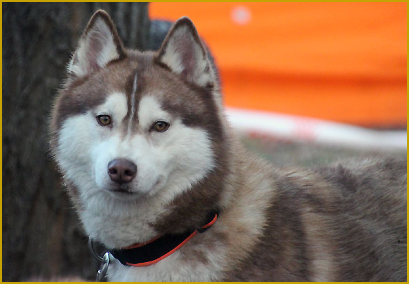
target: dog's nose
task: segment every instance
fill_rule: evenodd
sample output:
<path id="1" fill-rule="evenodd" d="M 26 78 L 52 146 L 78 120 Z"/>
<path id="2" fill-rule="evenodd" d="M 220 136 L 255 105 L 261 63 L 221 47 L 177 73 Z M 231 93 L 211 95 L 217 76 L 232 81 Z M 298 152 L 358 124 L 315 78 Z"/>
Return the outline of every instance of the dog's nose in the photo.
<path id="1" fill-rule="evenodd" d="M 112 181 L 119 183 L 119 184 L 128 183 L 134 179 L 136 175 L 137 171 L 137 166 L 132 162 L 126 159 L 115 159 L 108 163 L 108 173 Z"/>

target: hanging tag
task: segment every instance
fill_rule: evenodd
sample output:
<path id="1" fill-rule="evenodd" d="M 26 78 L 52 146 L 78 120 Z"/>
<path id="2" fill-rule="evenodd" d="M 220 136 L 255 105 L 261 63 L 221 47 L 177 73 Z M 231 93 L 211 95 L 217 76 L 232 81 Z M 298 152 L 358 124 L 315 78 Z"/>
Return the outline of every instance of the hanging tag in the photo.
<path id="1" fill-rule="evenodd" d="M 103 280 L 107 273 L 110 262 L 109 257 L 109 252 L 106 252 L 103 257 L 103 261 L 101 264 L 101 266 L 97 273 L 96 280 L 96 282 L 100 282 Z"/>

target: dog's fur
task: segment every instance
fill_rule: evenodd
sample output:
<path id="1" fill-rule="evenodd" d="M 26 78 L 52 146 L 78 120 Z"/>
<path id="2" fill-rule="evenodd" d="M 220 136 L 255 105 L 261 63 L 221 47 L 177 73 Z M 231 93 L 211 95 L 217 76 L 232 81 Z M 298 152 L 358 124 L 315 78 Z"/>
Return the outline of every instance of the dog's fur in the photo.
<path id="1" fill-rule="evenodd" d="M 311 170 L 293 169 L 280 170 L 247 153 L 239 143 L 224 116 L 221 96 L 216 73 L 193 25 L 187 17 L 177 20 L 158 52 L 142 52 L 125 49 L 108 15 L 99 10 L 91 19 L 68 66 L 68 77 L 55 103 L 51 123 L 51 148 L 87 234 L 111 249 L 121 248 L 166 234 L 179 233 L 198 228 L 212 209 L 221 210 L 217 222 L 206 232 L 195 236 L 176 252 L 156 264 L 145 267 L 131 267 L 115 262 L 109 267 L 108 276 L 111 281 L 406 281 L 406 161 L 384 160 L 367 160 Z M 135 180 L 120 186 L 109 178 L 107 164 L 116 158 L 125 158 L 138 165 Z M 151 128 L 159 120 L 168 123 L 169 127 L 164 133 Z M 111 123 L 104 127 L 97 122 L 97 115 L 110 115 Z"/>

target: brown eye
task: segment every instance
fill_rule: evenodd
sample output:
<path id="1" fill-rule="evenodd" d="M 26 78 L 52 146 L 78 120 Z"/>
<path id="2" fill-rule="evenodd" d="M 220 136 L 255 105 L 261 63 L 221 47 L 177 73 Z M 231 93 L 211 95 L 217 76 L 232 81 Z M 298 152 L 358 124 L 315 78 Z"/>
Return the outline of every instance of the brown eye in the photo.
<path id="1" fill-rule="evenodd" d="M 169 128 L 169 124 L 163 121 L 156 121 L 153 126 L 152 129 L 157 132 L 163 132 L 165 131 Z"/>
<path id="2" fill-rule="evenodd" d="M 111 117 L 108 115 L 99 115 L 95 118 L 97 118 L 97 122 L 102 126 L 109 126 L 111 123 Z"/>

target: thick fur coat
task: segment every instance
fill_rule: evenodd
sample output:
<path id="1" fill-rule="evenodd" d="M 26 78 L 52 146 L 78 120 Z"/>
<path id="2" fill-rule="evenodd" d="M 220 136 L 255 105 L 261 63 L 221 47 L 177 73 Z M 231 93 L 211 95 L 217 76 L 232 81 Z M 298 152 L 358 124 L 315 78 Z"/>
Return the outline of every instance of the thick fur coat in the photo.
<path id="1" fill-rule="evenodd" d="M 221 212 L 215 224 L 205 232 L 195 236 L 173 254 L 155 264 L 144 267 L 125 266 L 116 261 L 109 266 L 108 277 L 110 281 L 406 281 L 406 162 L 392 159 L 351 161 L 316 169 L 278 169 L 246 152 L 239 142 L 224 116 L 221 94 L 216 72 L 192 22 L 187 17 L 176 21 L 158 52 L 141 52 L 124 48 L 112 21 L 104 11 L 97 11 L 91 19 L 69 64 L 67 79 L 59 93 L 52 112 L 51 129 L 51 148 L 85 230 L 92 239 L 102 243 L 109 249 L 119 249 L 163 235 L 180 233 L 198 228 L 212 209 Z M 125 164 L 124 176 L 118 176 L 112 161 Z"/>

